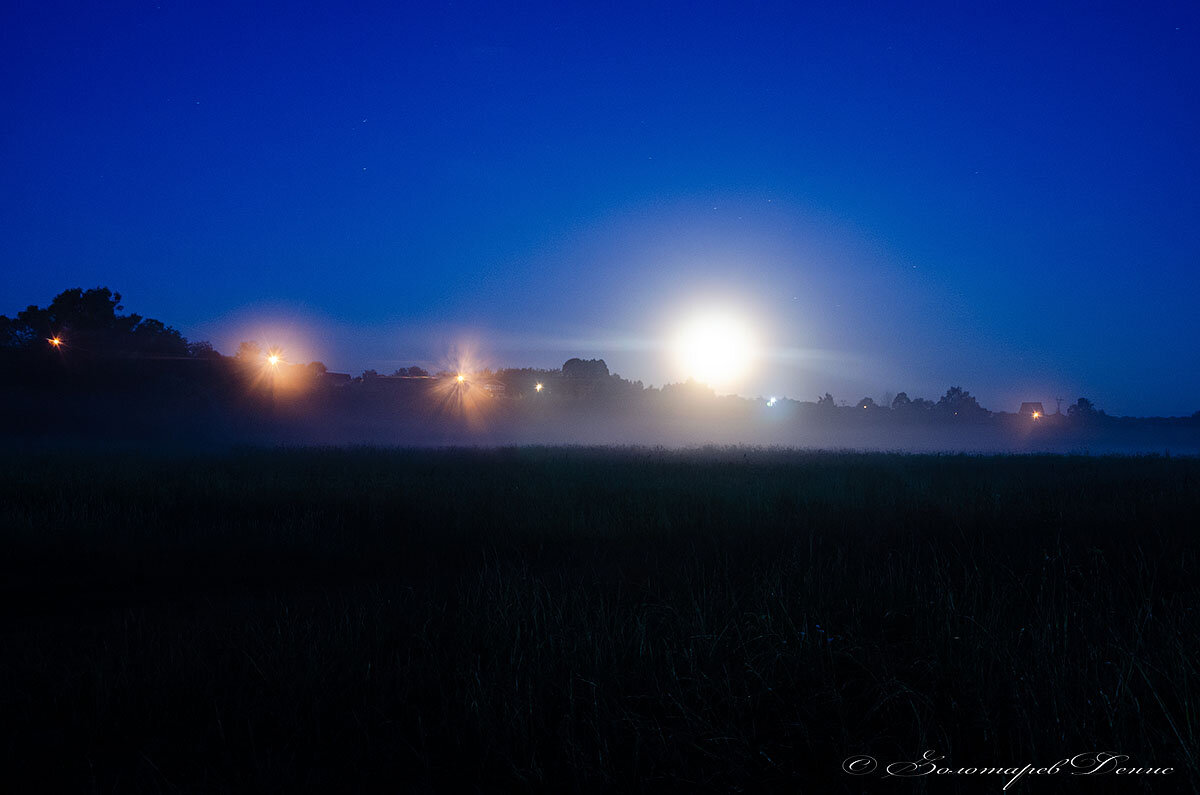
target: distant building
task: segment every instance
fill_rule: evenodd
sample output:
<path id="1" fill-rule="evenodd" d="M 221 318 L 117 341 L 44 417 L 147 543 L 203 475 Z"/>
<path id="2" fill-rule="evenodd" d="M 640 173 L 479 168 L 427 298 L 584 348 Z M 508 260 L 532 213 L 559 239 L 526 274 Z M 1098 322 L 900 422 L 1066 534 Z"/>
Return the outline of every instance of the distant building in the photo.
<path id="1" fill-rule="evenodd" d="M 351 375 L 347 373 L 325 372 L 320 375 L 322 383 L 331 386 L 344 386 L 349 384 L 352 380 Z"/>
<path id="2" fill-rule="evenodd" d="M 1036 419 L 1045 416 L 1045 412 L 1041 402 L 1022 402 L 1018 411 L 1018 415 L 1031 417 Z"/>

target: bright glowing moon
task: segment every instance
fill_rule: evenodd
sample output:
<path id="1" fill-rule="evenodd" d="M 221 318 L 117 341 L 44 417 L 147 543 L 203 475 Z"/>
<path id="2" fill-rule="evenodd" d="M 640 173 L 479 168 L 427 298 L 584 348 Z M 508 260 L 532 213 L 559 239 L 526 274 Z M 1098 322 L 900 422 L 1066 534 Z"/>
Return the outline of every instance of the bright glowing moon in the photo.
<path id="1" fill-rule="evenodd" d="M 748 372 L 757 354 L 756 343 L 750 327 L 738 318 L 722 312 L 709 312 L 692 317 L 679 331 L 674 346 L 679 365 L 686 376 L 716 388 L 733 386 Z"/>

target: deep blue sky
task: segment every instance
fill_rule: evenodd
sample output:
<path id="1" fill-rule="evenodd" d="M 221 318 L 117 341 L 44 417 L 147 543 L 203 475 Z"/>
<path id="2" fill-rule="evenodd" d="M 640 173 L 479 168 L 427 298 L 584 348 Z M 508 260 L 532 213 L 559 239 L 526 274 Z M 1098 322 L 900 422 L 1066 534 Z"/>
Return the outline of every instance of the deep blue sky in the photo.
<path id="1" fill-rule="evenodd" d="M 295 358 L 318 358 L 340 371 L 442 363 L 468 347 L 483 364 L 557 366 L 570 355 L 602 356 L 624 376 L 659 384 L 675 375 L 661 344 L 681 315 L 700 303 L 730 306 L 753 318 L 770 356 L 738 391 L 812 399 L 827 390 L 848 401 L 903 390 L 931 398 L 960 383 L 993 409 L 1015 410 L 1018 402 L 1085 395 L 1115 414 L 1181 414 L 1200 409 L 1200 12 L 1195 4 L 924 3 L 901 11 L 878 3 L 726 4 L 724 11 L 641 3 L 625 8 L 478 4 L 284 5 L 152 2 L 6 5 L 0 24 L 0 213 L 0 312 L 10 313 L 73 286 L 107 285 L 124 293 L 127 309 L 157 317 L 228 352 L 244 337 L 284 343 Z"/>

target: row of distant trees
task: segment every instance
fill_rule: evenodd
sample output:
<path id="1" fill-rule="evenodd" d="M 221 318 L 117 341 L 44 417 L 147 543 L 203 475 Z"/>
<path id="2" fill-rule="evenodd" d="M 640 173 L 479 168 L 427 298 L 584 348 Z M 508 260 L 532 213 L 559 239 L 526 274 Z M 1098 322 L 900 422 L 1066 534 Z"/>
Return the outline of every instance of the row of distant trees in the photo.
<path id="1" fill-rule="evenodd" d="M 906 392 L 899 392 L 888 406 L 881 406 L 868 396 L 856 403 L 858 409 L 872 410 L 889 409 L 893 411 L 909 414 L 919 414 L 937 412 L 961 416 L 986 416 L 991 412 L 981 406 L 975 397 L 960 386 L 955 386 L 948 389 L 946 393 L 935 402 L 919 397 L 910 399 Z M 818 406 L 828 409 L 836 406 L 832 394 L 826 393 L 817 400 Z"/>
<path id="2" fill-rule="evenodd" d="M 79 287 L 59 293 L 46 307 L 30 306 L 11 317 L 0 315 L 0 348 L 8 354 L 50 361 L 63 352 L 49 343 L 60 338 L 72 356 L 147 361 L 204 361 L 260 364 L 268 353 L 256 343 L 243 341 L 233 357 L 224 357 L 207 342 L 190 342 L 177 330 L 158 320 L 131 313 L 124 315 L 120 294 L 103 287 L 85 290 Z M 609 372 L 604 359 L 573 359 L 566 361 L 560 370 L 508 369 L 484 372 L 478 375 L 504 384 L 510 397 L 531 394 L 538 382 L 551 387 L 555 395 L 601 398 L 626 397 L 651 393 L 680 398 L 715 397 L 709 389 L 694 383 L 668 385 L 658 390 Z M 860 409 L 891 412 L 899 416 L 950 416 L 979 419 L 991 414 L 967 390 L 955 385 L 935 401 L 900 393 L 883 406 L 868 397 L 855 404 Z M 1066 412 L 1072 418 L 1093 418 L 1105 416 L 1086 398 L 1079 398 Z M 392 376 L 425 377 L 435 375 L 417 365 L 394 370 Z M 304 366 L 314 385 L 326 370 L 325 364 L 314 362 Z M 840 409 L 828 392 L 815 401 L 820 410 Z M 381 375 L 369 369 L 357 380 L 366 381 Z"/>
<path id="3" fill-rule="evenodd" d="M 911 398 L 904 392 L 897 393 L 889 404 L 878 405 L 871 397 L 864 397 L 854 407 L 866 410 L 887 410 L 906 415 L 920 415 L 938 412 L 961 416 L 975 416 L 988 415 L 992 413 L 980 405 L 975 397 L 960 386 L 953 386 L 936 402 L 921 397 Z M 1068 406 L 1066 414 L 1072 417 L 1088 418 L 1107 416 L 1105 412 L 1096 408 L 1092 401 L 1084 397 L 1079 397 L 1077 402 Z M 835 406 L 833 396 L 827 393 L 817 400 L 818 405 L 827 408 Z"/>
<path id="4" fill-rule="evenodd" d="M 0 346 L 9 350 L 44 349 L 49 340 L 69 339 L 71 348 L 84 352 L 149 357 L 198 358 L 219 356 L 208 342 L 189 343 L 179 331 L 159 321 L 133 313 L 122 315 L 121 295 L 106 288 L 83 289 L 77 288 L 59 293 L 47 307 L 29 306 L 12 317 L 0 315 Z"/>

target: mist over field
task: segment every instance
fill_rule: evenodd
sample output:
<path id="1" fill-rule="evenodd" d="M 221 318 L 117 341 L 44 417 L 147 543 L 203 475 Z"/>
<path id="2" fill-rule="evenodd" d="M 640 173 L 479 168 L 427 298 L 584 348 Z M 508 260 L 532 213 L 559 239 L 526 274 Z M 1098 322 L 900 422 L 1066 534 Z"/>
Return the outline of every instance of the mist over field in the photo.
<path id="1" fill-rule="evenodd" d="M 371 369 L 357 375 L 333 372 L 322 362 L 291 362 L 283 350 L 244 340 L 233 355 L 224 355 L 205 342 L 191 342 L 161 321 L 121 312 L 120 295 L 98 287 L 64 291 L 46 307 L 31 306 L 14 317 L 0 316 L 0 366 L 7 377 L 0 398 L 5 437 L 20 444 L 118 443 L 203 448 L 258 445 L 503 446 L 538 444 L 671 446 L 738 445 L 894 451 L 1136 453 L 1193 454 L 1200 451 L 1200 411 L 1189 417 L 1149 418 L 1112 417 L 1084 396 L 1050 410 L 1037 400 L 993 412 L 962 386 L 949 386 L 943 395 L 928 398 L 903 392 L 849 402 L 826 393 L 809 402 L 777 396 L 751 398 L 722 393 L 696 379 L 655 387 L 611 373 L 604 359 L 569 358 L 560 368 L 484 368 L 466 361 L 435 373 L 413 365 L 383 375 Z M 701 369 L 722 361 L 721 339 L 700 334 L 691 354 Z"/>
<path id="2" fill-rule="evenodd" d="M 311 381 L 296 392 L 267 393 L 244 385 L 231 365 L 230 391 L 214 393 L 209 383 L 190 384 L 181 396 L 170 392 L 100 389 L 82 394 L 35 388 L 6 390 L 3 399 L 8 417 L 22 416 L 21 422 L 6 425 L 11 444 L 122 443 L 207 449 L 246 445 L 499 446 L 560 444 L 689 447 L 708 445 L 737 445 L 914 452 L 1195 454 L 1200 451 L 1200 421 L 1195 418 L 1123 418 L 1050 414 L 1042 417 L 974 409 L 969 416 L 938 407 L 915 409 L 715 396 L 712 391 L 691 383 L 651 391 L 618 379 L 574 382 L 555 371 L 500 373 L 487 383 L 512 383 L 509 394 L 489 392 L 478 379 L 370 377 L 334 387 Z"/>
<path id="3" fill-rule="evenodd" d="M 1110 747 L 1154 768 L 1139 785 L 1195 784 L 1196 721 L 1181 705 L 1197 698 L 1194 525 L 1200 417 L 1115 418 L 1083 396 L 1051 411 L 1037 400 L 994 412 L 959 385 L 932 399 L 901 392 L 878 401 L 725 396 L 694 380 L 654 387 L 613 374 L 602 359 L 568 358 L 561 367 L 341 373 L 247 341 L 229 356 L 153 320 L 119 313 L 119 297 L 105 290 L 71 291 L 0 322 L 0 418 L 0 638 L 0 709 L 12 719 L 0 733 L 0 770 L 39 789 L 66 790 L 230 791 L 363 789 L 684 792 L 793 791 L 798 784 L 861 793 L 841 761 L 863 749 L 904 760 L 933 747 L 969 764 L 1023 760 L 1043 764 Z"/>

